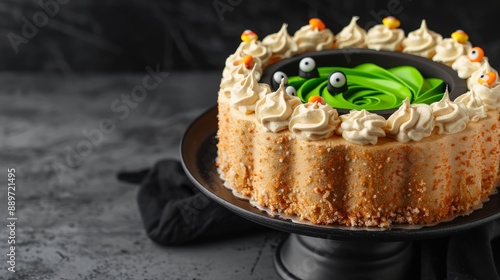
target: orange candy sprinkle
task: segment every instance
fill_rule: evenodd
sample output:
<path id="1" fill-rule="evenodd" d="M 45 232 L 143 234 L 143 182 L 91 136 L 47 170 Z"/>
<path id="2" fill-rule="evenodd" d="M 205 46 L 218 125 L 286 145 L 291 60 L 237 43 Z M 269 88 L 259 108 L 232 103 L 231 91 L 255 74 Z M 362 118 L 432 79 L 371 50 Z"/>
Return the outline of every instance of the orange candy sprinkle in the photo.
<path id="1" fill-rule="evenodd" d="M 383 24 L 391 29 L 395 29 L 399 27 L 400 25 L 400 21 L 396 18 L 392 16 L 387 16 L 389 17 L 385 17 L 382 21 Z"/>
<path id="2" fill-rule="evenodd" d="M 233 63 L 235 66 L 239 65 L 243 63 L 247 69 L 251 69 L 253 65 L 253 57 L 251 55 L 247 55 L 240 60 L 238 60 Z"/>
<path id="3" fill-rule="evenodd" d="M 327 104 L 326 103 L 324 98 L 320 96 L 311 96 L 310 98 L 309 96 L 308 102 L 311 103 L 317 102 L 323 105 Z"/>
<path id="4" fill-rule="evenodd" d="M 468 54 L 468 57 L 471 62 L 478 62 L 482 61 L 482 60 L 484 56 L 484 52 L 482 48 L 478 47 L 475 47 L 471 49 Z"/>
<path id="5" fill-rule="evenodd" d="M 250 42 L 254 40 L 257 40 L 258 38 L 257 34 L 254 31 L 250 30 L 245 30 L 241 35 L 241 40 L 244 42 Z"/>
<path id="6" fill-rule="evenodd" d="M 463 44 L 467 42 L 469 39 L 469 37 L 467 33 L 462 30 L 457 30 L 451 34 L 451 38 L 458 42 L 459 43 Z"/>
<path id="7" fill-rule="evenodd" d="M 248 55 L 246 56 L 242 59 L 242 63 L 244 63 L 246 68 L 249 69 L 253 68 L 251 66 L 253 62 L 253 57 L 250 55 Z"/>
<path id="8" fill-rule="evenodd" d="M 478 82 L 480 84 L 489 86 L 493 85 L 493 84 L 496 80 L 497 76 L 495 72 L 489 72 L 485 74 L 483 74 L 479 77 Z"/>
<path id="9" fill-rule="evenodd" d="M 324 23 L 321 19 L 317 18 L 311 18 L 309 21 L 309 25 L 314 29 L 318 29 L 316 30 L 321 31 L 325 29 L 326 27 Z"/>

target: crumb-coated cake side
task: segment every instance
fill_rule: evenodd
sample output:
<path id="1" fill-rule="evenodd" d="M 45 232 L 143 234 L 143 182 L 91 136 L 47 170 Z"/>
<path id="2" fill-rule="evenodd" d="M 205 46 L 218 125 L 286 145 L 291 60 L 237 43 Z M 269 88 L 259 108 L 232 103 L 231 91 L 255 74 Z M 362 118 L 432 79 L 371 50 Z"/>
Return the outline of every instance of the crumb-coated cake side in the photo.
<path id="1" fill-rule="evenodd" d="M 219 103 L 219 124 L 223 128 L 219 133 L 219 165 L 227 187 L 269 209 L 306 220 L 316 224 L 328 224 L 337 223 L 352 226 L 387 226 L 392 223 L 427 224 L 449 219 L 458 213 L 466 213 L 475 209 L 495 190 L 498 180 L 499 152 L 498 111 L 490 111 L 487 118 L 477 123 L 469 124 L 465 130 L 451 135 L 439 135 L 435 133 L 419 142 L 403 143 L 386 138 L 382 139 L 375 145 L 364 146 L 351 143 L 339 137 L 310 141 L 299 139 L 286 130 L 278 133 L 266 132 L 257 128 L 258 124 L 250 117 Z"/>
<path id="2" fill-rule="evenodd" d="M 255 34 L 245 30 L 239 49 L 227 60 L 218 99 L 218 152 L 217 165 L 226 187 L 235 193 L 270 211 L 298 218 L 303 221 L 323 225 L 339 224 L 349 226 L 388 227 L 394 224 L 431 224 L 448 220 L 458 215 L 466 214 L 480 207 L 496 189 L 499 179 L 500 154 L 499 113 L 498 108 L 500 87 L 496 73 L 483 58 L 480 67 L 470 73 L 478 81 L 472 81 L 469 90 L 451 101 L 447 89 L 437 97 L 429 97 L 428 104 L 413 103 L 407 96 L 389 116 L 382 116 L 363 110 L 354 110 L 341 114 L 316 93 L 327 90 L 325 86 L 314 91 L 307 81 L 324 77 L 327 83 L 332 83 L 331 76 L 322 72 L 306 79 L 280 76 L 281 83 L 268 85 L 259 81 L 263 73 L 255 70 L 263 65 L 259 57 L 276 57 L 264 42 L 271 41 L 276 45 L 277 35 L 260 43 Z M 306 38 L 300 37 L 299 43 L 313 45 L 327 37 L 329 49 L 338 47 L 339 43 L 332 43 L 333 32 L 314 34 L 326 28 L 319 19 L 315 19 L 298 34 L 308 34 Z M 295 55 L 297 49 L 312 49 L 298 47 L 284 27 L 280 31 L 281 36 L 290 36 L 284 41 L 294 53 L 283 56 L 285 49 L 280 49 L 281 61 Z M 397 32 L 398 41 L 417 50 L 414 36 L 429 30 L 423 21 L 423 31 L 412 33 L 413 37 L 405 41 L 401 37 L 401 31 Z M 389 27 L 379 26 L 370 35 L 399 27 L 391 17 Z M 255 54 L 242 52 L 251 44 Z M 352 76 L 349 87 L 354 88 L 357 77 Z M 377 49 L 383 42 L 372 38 L 370 42 L 377 42 Z M 331 95 L 339 94 L 328 84 Z M 349 37 L 343 34 L 343 45 Z M 397 74 L 404 70 L 398 69 L 392 71 Z M 314 53 L 322 50 L 310 51 L 313 59 Z M 444 55 L 438 46 L 439 56 Z M 360 36 L 357 41 L 366 40 Z M 430 50 L 424 56 L 429 57 Z"/>

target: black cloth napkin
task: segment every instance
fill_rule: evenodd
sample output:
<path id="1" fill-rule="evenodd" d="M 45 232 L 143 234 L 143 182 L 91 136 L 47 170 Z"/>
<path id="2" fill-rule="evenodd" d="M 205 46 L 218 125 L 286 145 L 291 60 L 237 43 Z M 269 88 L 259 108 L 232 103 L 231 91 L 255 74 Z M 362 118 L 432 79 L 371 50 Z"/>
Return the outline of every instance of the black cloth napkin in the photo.
<path id="1" fill-rule="evenodd" d="M 475 228 L 458 234 L 447 237 L 418 241 L 414 243 L 420 258 L 421 275 L 420 279 L 425 280 L 439 280 L 443 279 L 452 280 L 495 280 L 500 279 L 500 218 Z"/>
<path id="2" fill-rule="evenodd" d="M 240 217 L 207 197 L 197 189 L 185 174 L 181 164 L 175 160 L 164 160 L 157 163 L 153 169 L 134 172 L 122 172 L 118 174 L 118 180 L 141 185 L 137 197 L 137 201 L 144 226 L 148 237 L 157 243 L 164 245 L 180 245 L 195 241 L 200 241 L 220 238 L 232 235 L 245 234 L 255 231 L 265 230 L 266 228 Z"/>
<path id="3" fill-rule="evenodd" d="M 150 170 L 145 170 L 134 172 L 122 172 L 118 174 L 118 180 L 141 185 L 136 198 L 147 235 L 154 241 L 163 245 L 178 245 L 201 241 L 206 241 L 266 230 L 266 228 L 244 219 L 209 199 L 197 189 L 185 174 L 179 161 L 173 160 L 164 160 L 159 162 Z M 417 272 L 414 279 L 429 280 L 494 280 L 499 279 L 500 263 L 500 218 L 468 231 L 447 237 L 416 241 L 414 243 L 415 255 L 413 261 Z"/>

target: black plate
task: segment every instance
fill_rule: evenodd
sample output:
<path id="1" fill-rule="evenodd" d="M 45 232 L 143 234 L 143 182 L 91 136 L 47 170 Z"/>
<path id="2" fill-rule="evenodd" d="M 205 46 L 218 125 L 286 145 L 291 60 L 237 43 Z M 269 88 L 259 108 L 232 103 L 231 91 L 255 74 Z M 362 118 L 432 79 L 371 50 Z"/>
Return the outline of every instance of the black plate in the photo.
<path id="1" fill-rule="evenodd" d="M 466 216 L 457 217 L 451 221 L 418 228 L 404 228 L 396 227 L 384 230 L 366 228 L 339 226 L 322 226 L 296 222 L 278 217 L 273 217 L 254 207 L 246 200 L 240 199 L 234 196 L 231 191 L 225 188 L 215 166 L 215 160 L 217 152 L 215 135 L 217 130 L 217 108 L 215 107 L 205 112 L 192 123 L 186 131 L 181 142 L 180 150 L 182 163 L 186 173 L 194 184 L 206 195 L 227 208 L 245 218 L 268 227 L 287 232 L 316 237 L 334 239 L 364 239 L 392 241 L 422 239 L 449 235 L 475 227 L 500 217 L 500 195 L 492 195 L 487 203 L 481 208 Z"/>

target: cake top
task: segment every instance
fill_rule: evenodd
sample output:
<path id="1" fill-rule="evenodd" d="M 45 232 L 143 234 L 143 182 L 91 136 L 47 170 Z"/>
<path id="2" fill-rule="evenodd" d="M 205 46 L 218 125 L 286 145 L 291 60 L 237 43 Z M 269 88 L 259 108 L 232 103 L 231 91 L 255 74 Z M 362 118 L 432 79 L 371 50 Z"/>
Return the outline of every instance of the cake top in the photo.
<path id="1" fill-rule="evenodd" d="M 254 114 L 264 130 L 275 133 L 288 129 L 297 137 L 312 140 L 341 136 L 347 140 L 361 145 L 376 144 L 379 137 L 390 137 L 402 142 L 419 141 L 435 132 L 439 134 L 455 133 L 464 130 L 469 122 L 476 122 L 487 116 L 486 111 L 499 108 L 500 85 L 497 71 L 490 66 L 483 50 L 471 44 L 468 34 L 462 30 L 456 30 L 447 39 L 430 29 L 424 19 L 418 29 L 405 34 L 398 19 L 392 16 L 384 18 L 381 23 L 365 31 L 357 23 L 359 18 L 354 15 L 348 25 L 335 35 L 320 19 L 314 18 L 290 36 L 287 24 L 283 24 L 278 32 L 264 37 L 261 42 L 255 32 L 246 29 L 241 36 L 241 43 L 236 52 L 227 59 L 221 83 L 221 93 L 231 100 L 231 106 L 244 114 Z M 310 127 L 320 126 L 328 130 L 319 132 Z M 322 125 L 313 124 L 321 119 Z"/>
<path id="2" fill-rule="evenodd" d="M 357 65 L 351 68 L 330 66 L 322 67 L 309 67 L 316 64 L 312 57 L 306 57 L 301 60 L 299 66 L 299 75 L 288 77 L 288 85 L 294 87 L 297 95 L 305 103 L 309 97 L 316 95 L 324 97 L 326 103 L 338 109 L 354 110 L 360 110 L 364 109 L 369 111 L 397 109 L 405 99 L 409 99 L 411 103 L 420 103 L 431 104 L 442 99 L 445 86 L 444 80 L 437 78 L 425 78 L 416 67 L 404 65 L 386 69 L 373 63 L 365 63 Z M 300 67 L 309 61 L 306 69 Z M 310 72 L 315 72 L 314 77 Z"/>

